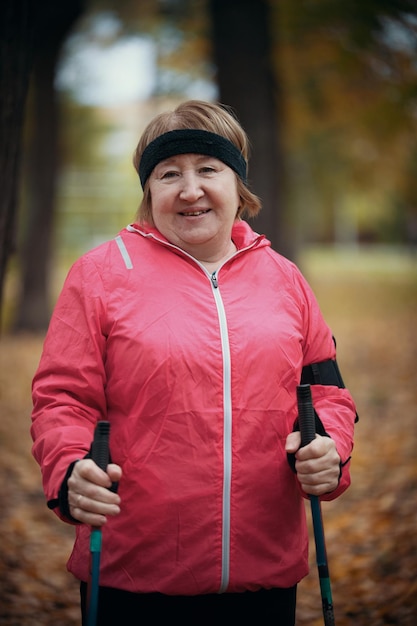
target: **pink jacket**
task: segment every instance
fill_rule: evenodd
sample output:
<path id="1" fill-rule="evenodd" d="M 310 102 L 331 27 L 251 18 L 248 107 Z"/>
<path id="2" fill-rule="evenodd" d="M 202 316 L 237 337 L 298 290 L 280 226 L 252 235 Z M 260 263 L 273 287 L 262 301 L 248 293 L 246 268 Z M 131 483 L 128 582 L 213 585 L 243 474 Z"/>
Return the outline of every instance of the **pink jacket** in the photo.
<path id="1" fill-rule="evenodd" d="M 233 239 L 239 251 L 212 276 L 197 261 L 165 240 L 157 231 L 131 225 L 112 240 L 84 255 L 71 269 L 55 309 L 33 385 L 33 453 L 41 467 L 47 500 L 55 499 L 69 464 L 88 453 L 96 421 L 105 418 L 111 422 L 111 458 L 124 469 L 119 488 L 123 511 L 104 525 L 100 584 L 136 592 L 159 592 L 184 595 L 292 586 L 308 573 L 308 541 L 303 498 L 296 477 L 288 465 L 284 447 L 297 415 L 296 390 L 303 365 L 336 357 L 331 331 L 324 322 L 314 295 L 296 266 L 272 250 L 269 242 L 241 221 L 234 226 Z M 351 455 L 355 406 L 348 391 L 334 386 L 313 386 L 314 405 L 329 435 L 335 440 L 342 463 Z M 80 580 L 88 580 L 89 527 L 79 524 L 68 568 Z M 338 489 L 326 498 L 335 498 L 349 486 L 349 463 L 345 464 Z"/>

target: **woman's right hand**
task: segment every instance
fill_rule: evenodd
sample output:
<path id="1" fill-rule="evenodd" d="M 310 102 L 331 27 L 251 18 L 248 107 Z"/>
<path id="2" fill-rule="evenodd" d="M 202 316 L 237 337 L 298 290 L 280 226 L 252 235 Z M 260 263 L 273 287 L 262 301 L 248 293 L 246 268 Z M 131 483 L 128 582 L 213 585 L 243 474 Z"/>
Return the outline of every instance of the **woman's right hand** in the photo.
<path id="1" fill-rule="evenodd" d="M 118 494 L 108 490 L 112 483 L 120 480 L 122 473 L 120 466 L 110 463 L 107 468 L 107 473 L 100 469 L 92 459 L 83 459 L 76 463 L 68 480 L 68 497 L 69 509 L 72 517 L 83 523 L 98 527 L 105 524 L 108 516 L 117 516 L 120 512 L 120 498 Z"/>

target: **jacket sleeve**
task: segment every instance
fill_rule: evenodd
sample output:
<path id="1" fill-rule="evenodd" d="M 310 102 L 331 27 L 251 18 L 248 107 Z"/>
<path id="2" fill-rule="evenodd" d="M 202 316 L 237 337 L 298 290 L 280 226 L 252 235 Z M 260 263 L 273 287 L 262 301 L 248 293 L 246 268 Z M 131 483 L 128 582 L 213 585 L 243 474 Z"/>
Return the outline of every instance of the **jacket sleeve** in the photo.
<path id="1" fill-rule="evenodd" d="M 313 384 L 311 388 L 314 408 L 326 434 L 334 440 L 341 460 L 341 471 L 338 487 L 332 492 L 321 497 L 324 500 L 333 500 L 344 492 L 350 484 L 350 459 L 353 447 L 354 433 L 354 425 L 357 418 L 355 403 L 348 389 L 331 384 Z M 336 345 L 331 331 L 325 322 L 316 299 L 310 287 L 300 274 L 299 279 L 299 286 L 302 292 L 302 297 L 305 304 L 302 308 L 304 324 L 303 366 L 336 359 Z"/>
<path id="2" fill-rule="evenodd" d="M 84 458 L 89 450 L 96 421 L 106 415 L 105 385 L 106 381 L 105 364 L 106 339 L 105 332 L 105 304 L 104 291 L 99 273 L 91 259 L 82 258 L 70 270 L 52 316 L 38 368 L 33 380 L 32 389 L 33 405 L 31 433 L 33 441 L 32 453 L 41 468 L 44 491 L 50 508 L 54 508 L 58 515 L 68 521 L 58 509 L 59 491 L 68 469 L 76 460 Z"/>

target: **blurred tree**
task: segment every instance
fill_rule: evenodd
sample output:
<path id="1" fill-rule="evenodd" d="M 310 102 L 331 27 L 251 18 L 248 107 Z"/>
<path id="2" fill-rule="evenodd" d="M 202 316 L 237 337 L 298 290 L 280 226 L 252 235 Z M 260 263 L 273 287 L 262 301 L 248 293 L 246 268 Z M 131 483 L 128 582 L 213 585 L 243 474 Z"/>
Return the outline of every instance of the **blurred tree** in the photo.
<path id="1" fill-rule="evenodd" d="M 35 19 L 36 11 L 34 2 L 27 0 L 5 0 L 0 11 L 0 170 L 0 187 L 1 191 L 0 208 L 0 306 L 2 301 L 5 273 L 10 255 L 15 250 L 16 202 L 19 169 L 21 132 L 26 96 L 34 51 Z"/>
<path id="2" fill-rule="evenodd" d="M 289 235 L 284 210 L 284 161 L 281 142 L 281 128 L 283 124 L 280 87 L 274 65 L 273 55 L 274 51 L 270 4 L 267 0 L 209 0 L 212 22 L 213 57 L 217 68 L 217 80 L 220 92 L 220 100 L 233 108 L 250 138 L 253 154 L 250 161 L 249 176 L 252 188 L 262 200 L 263 210 L 253 222 L 255 229 L 267 235 L 275 249 L 290 257 L 294 254 L 293 239 Z"/>
<path id="3" fill-rule="evenodd" d="M 286 112 L 285 143 L 291 178 L 289 183 L 298 208 L 307 218 L 307 237 L 331 240 L 343 230 L 336 222 L 342 214 L 341 205 L 346 205 L 357 228 L 378 238 L 378 224 L 385 222 L 389 212 L 395 220 L 395 206 L 411 185 L 403 180 L 415 146 L 417 95 L 417 3 L 413 0 L 371 0 L 343 3 L 336 0 L 309 1 L 273 0 L 277 7 L 275 28 L 280 34 L 280 69 L 285 87 L 285 106 Z M 318 203 L 323 213 L 323 219 L 312 224 L 311 215 Z"/>
<path id="4" fill-rule="evenodd" d="M 52 226 L 55 208 L 55 188 L 59 163 L 58 138 L 58 110 L 54 85 L 55 73 L 61 47 L 67 35 L 84 8 L 83 0 L 60 0 L 59 3 L 49 0 L 38 5 L 35 55 L 31 87 L 30 128 L 30 139 L 28 147 L 28 208 L 23 239 L 19 253 L 21 272 L 21 289 L 14 330 L 42 331 L 47 328 L 50 316 L 49 287 L 49 271 L 52 236 Z"/>

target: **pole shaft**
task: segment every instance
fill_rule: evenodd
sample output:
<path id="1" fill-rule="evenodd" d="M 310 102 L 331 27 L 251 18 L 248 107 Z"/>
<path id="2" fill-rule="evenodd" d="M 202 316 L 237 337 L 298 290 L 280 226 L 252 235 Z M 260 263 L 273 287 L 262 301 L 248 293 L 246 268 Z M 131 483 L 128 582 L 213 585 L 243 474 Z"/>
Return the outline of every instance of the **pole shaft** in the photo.
<path id="1" fill-rule="evenodd" d="M 323 616 L 325 626 L 335 626 L 333 604 L 329 571 L 328 564 L 320 499 L 317 496 L 309 495 L 311 509 L 316 552 L 316 560 L 319 577 Z M 310 385 L 299 385 L 297 388 L 297 395 L 298 411 L 301 439 L 301 447 L 305 446 L 315 439 L 315 416 L 311 393 Z"/>

